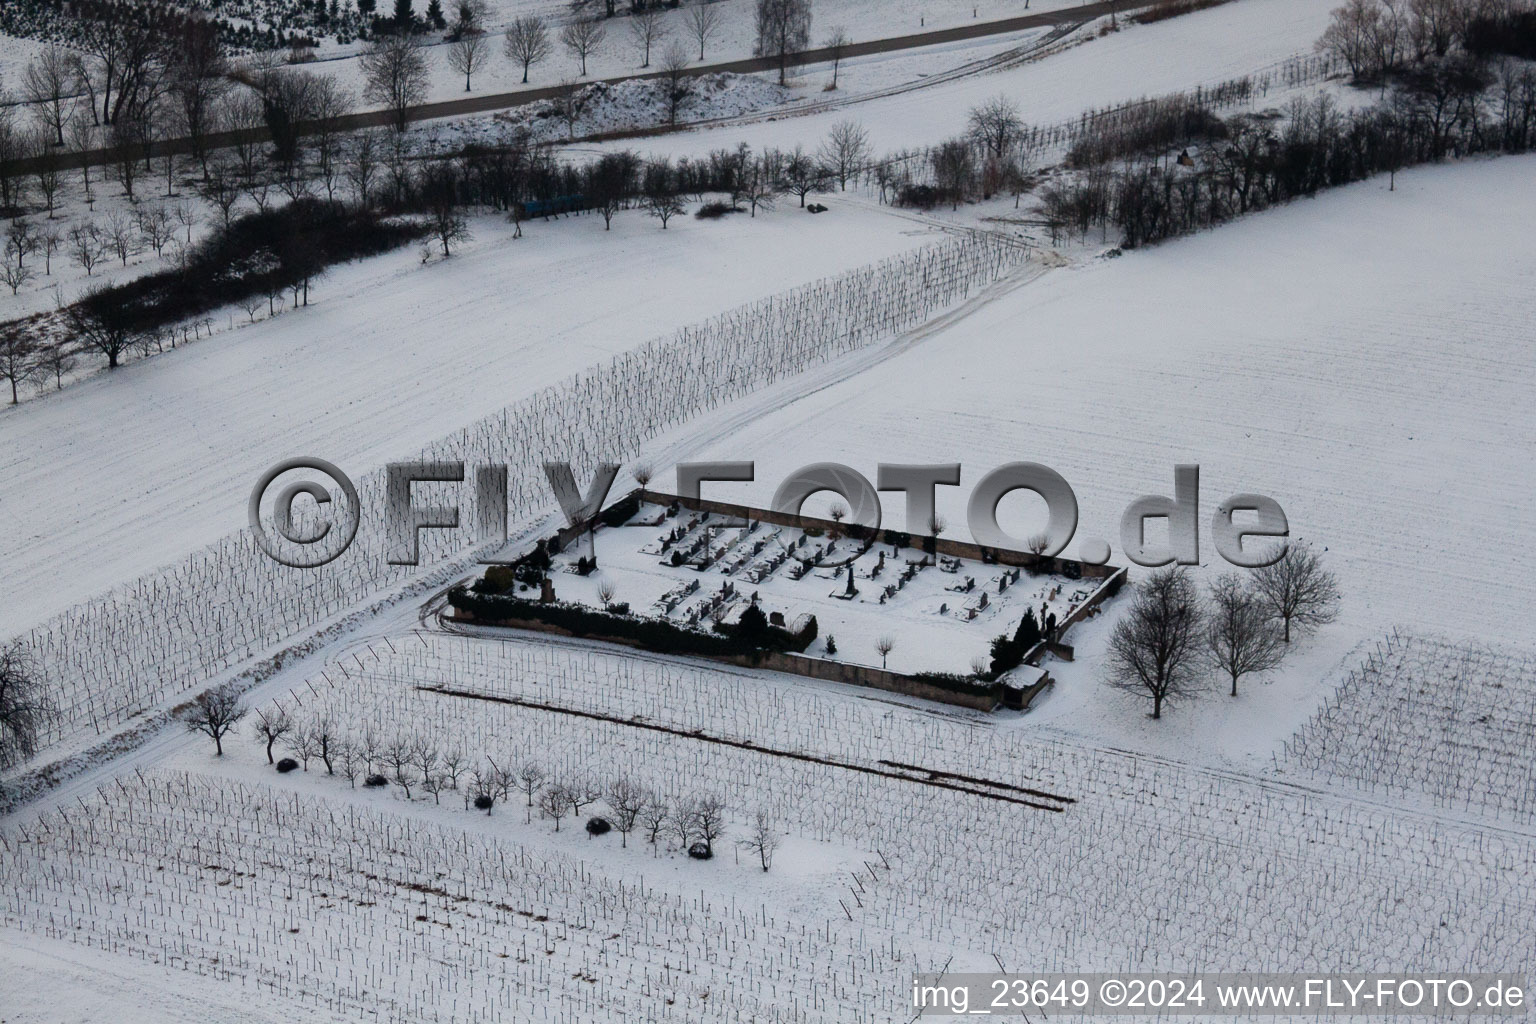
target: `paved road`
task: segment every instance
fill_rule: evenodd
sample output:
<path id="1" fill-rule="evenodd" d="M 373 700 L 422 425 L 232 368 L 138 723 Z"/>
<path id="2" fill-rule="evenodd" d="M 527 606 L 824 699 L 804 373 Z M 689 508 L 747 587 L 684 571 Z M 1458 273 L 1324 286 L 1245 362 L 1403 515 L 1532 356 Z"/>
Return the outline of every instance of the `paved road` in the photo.
<path id="1" fill-rule="evenodd" d="M 1034 28 L 1078 24 L 1115 11 L 1122 12 L 1146 7 L 1151 0 L 1097 0 L 1074 7 L 850 44 L 842 51 L 844 59 L 1011 33 Z M 562 88 L 557 85 L 508 92 L 477 95 L 414 106 L 407 113 L 409 121 L 421 121 L 501 110 L 559 96 Z M 778 70 L 776 59 L 754 57 L 690 67 L 687 74 L 752 73 Z M 393 113 L 381 110 L 350 114 L 340 120 L 344 131 L 392 124 Z M 93 166 L 106 163 L 110 155 L 106 149 L 62 155 L 62 166 L 74 168 L 89 158 Z M 793 54 L 790 62 L 793 67 L 832 60 L 832 53 L 825 47 Z M 181 138 L 155 142 L 154 155 L 190 153 L 190 140 Z M 211 148 L 227 147 L 241 140 L 241 132 L 219 132 L 209 136 Z M 661 77 L 661 71 L 589 80 L 613 84 L 625 81 Z M 255 138 L 265 138 L 265 129 L 243 134 Z M 20 161 L 21 171 L 31 170 L 33 160 Z"/>

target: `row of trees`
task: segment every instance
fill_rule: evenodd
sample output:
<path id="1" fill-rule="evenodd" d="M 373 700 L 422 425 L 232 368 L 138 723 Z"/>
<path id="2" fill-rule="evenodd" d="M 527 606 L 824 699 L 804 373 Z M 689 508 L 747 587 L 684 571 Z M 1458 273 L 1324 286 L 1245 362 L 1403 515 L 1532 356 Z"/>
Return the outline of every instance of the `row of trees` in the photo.
<path id="1" fill-rule="evenodd" d="M 1332 14 L 1328 27 L 1315 47 L 1342 60 L 1357 81 L 1374 81 L 1443 58 L 1457 51 L 1487 53 L 1506 52 L 1500 43 L 1509 29 L 1516 29 L 1531 14 L 1526 0 L 1348 0 Z"/>
<path id="2" fill-rule="evenodd" d="M 602 802 L 608 813 L 587 823 L 589 835 L 618 831 L 625 848 L 630 834 L 640 830 L 654 846 L 668 836 L 677 840 L 678 849 L 703 858 L 713 857 L 715 844 L 727 833 L 726 808 L 722 800 L 710 795 L 673 798 L 621 776 L 604 781 L 585 773 L 559 777 L 534 760 L 516 766 L 470 756 L 457 746 L 443 746 L 423 735 L 401 734 L 385 739 L 370 729 L 355 733 L 330 711 L 293 716 L 279 705 L 252 716 L 235 685 L 226 684 L 199 695 L 185 716 L 187 730 L 208 736 L 214 742 L 217 756 L 222 756 L 222 741 L 249 719 L 253 739 L 263 747 L 269 762 L 282 770 L 322 765 L 327 774 L 345 777 L 352 787 L 396 785 L 409 801 L 413 788 L 440 803 L 446 793 L 461 797 L 466 810 L 473 807 L 491 814 L 496 804 L 522 795 L 529 821 L 535 809 L 559 831 L 563 820 Z M 740 845 L 755 854 L 766 872 L 781 841 L 765 811 L 759 811 Z M 274 751 L 280 747 L 291 754 L 293 763 L 278 760 Z"/>
<path id="3" fill-rule="evenodd" d="M 1185 567 L 1158 569 L 1138 584 L 1130 609 L 1111 634 L 1106 663 L 1111 684 L 1149 696 L 1153 703 L 1152 718 L 1159 719 L 1166 700 L 1199 693 L 1211 672 L 1230 680 L 1230 694 L 1237 697 L 1240 678 L 1278 667 L 1294 634 L 1308 632 L 1335 619 L 1340 596 L 1337 582 L 1316 551 L 1304 543 L 1292 543 L 1279 561 L 1246 574 L 1228 573 L 1215 578 L 1203 598 Z"/>
<path id="4" fill-rule="evenodd" d="M 1042 209 L 1054 236 L 1069 232 L 1084 234 L 1093 226 L 1118 228 L 1126 246 L 1133 247 L 1218 224 L 1239 215 L 1381 173 L 1389 173 L 1394 188 L 1396 171 L 1411 165 L 1480 152 L 1526 153 L 1536 139 L 1536 71 L 1511 63 L 1494 72 L 1463 56 L 1431 60 L 1407 73 L 1388 99 L 1369 108 L 1343 113 L 1328 95 L 1294 102 L 1282 126 L 1246 116 L 1233 117 L 1206 129 L 1213 138 L 1188 148 L 1177 161 L 1166 153 L 1151 153 L 1116 166 L 1099 165 L 1042 189 Z"/>

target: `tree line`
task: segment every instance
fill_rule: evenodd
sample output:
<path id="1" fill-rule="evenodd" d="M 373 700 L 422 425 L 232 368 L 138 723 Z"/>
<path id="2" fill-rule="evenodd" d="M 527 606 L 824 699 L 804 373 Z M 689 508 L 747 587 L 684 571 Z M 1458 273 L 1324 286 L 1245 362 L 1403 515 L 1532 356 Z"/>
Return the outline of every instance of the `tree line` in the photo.
<path id="1" fill-rule="evenodd" d="M 1328 95 L 1295 100 L 1280 121 L 1266 114 L 1220 117 L 1200 105 L 1174 101 L 1150 106 L 1139 125 L 1086 136 L 1071 152 L 1078 172 L 1041 189 L 1042 210 L 1053 237 L 1115 228 L 1128 248 L 1214 226 L 1246 213 L 1386 172 L 1393 189 L 1397 172 L 1405 167 L 1479 153 L 1524 153 L 1536 142 L 1536 70 L 1519 62 L 1466 51 L 1466 30 L 1441 34 L 1409 18 L 1401 32 L 1406 48 L 1388 64 L 1368 73 L 1383 76 L 1384 98 L 1368 107 L 1346 112 Z M 1405 16 L 1470 10 L 1461 0 L 1427 0 L 1404 7 Z M 1339 25 L 1355 16 L 1359 2 L 1340 8 L 1319 46 L 1333 50 Z M 1476 16 L 1452 24 L 1482 24 Z"/>
<path id="2" fill-rule="evenodd" d="M 727 831 L 727 808 L 722 800 L 710 794 L 672 796 L 621 775 L 605 780 L 586 772 L 554 773 L 536 760 L 499 764 L 490 756 L 473 757 L 457 745 L 443 745 L 430 735 L 403 732 L 384 738 L 371 728 L 353 729 L 331 711 L 292 715 L 280 705 L 251 715 L 236 686 L 226 684 L 198 695 L 182 720 L 188 730 L 211 738 L 217 756 L 223 756 L 222 742 L 244 721 L 251 722 L 251 735 L 277 771 L 310 770 L 311 762 L 346 779 L 352 788 L 397 787 L 408 801 L 415 792 L 440 804 L 445 794 L 461 799 L 465 808 L 492 814 L 496 805 L 522 796 L 530 823 L 535 810 L 559 832 L 565 817 L 579 818 L 586 809 L 603 804 L 607 812 L 584 823 L 590 837 L 617 831 L 625 848 L 630 834 L 640 832 L 654 848 L 674 839 L 678 850 L 698 859 L 710 859 Z M 765 810 L 759 810 L 738 845 L 756 855 L 763 871 L 768 871 L 782 838 Z M 292 755 L 279 760 L 274 751 L 280 746 Z"/>

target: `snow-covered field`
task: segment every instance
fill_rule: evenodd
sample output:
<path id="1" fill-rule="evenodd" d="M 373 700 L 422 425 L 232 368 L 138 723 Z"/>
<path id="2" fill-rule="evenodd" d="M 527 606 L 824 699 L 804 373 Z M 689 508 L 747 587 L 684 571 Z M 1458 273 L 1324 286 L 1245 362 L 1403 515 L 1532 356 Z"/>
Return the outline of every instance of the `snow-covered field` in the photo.
<path id="1" fill-rule="evenodd" d="M 1528 348 L 1536 311 L 1522 296 L 1536 261 L 1524 224 L 1536 206 L 1510 217 L 1510 205 L 1531 202 L 1532 157 L 1418 169 L 1399 178 L 1396 192 L 1374 180 L 1146 252 L 1051 273 L 858 378 L 815 394 L 695 452 L 692 457 L 757 460 L 758 484 L 718 485 L 715 497 L 758 504 L 794 468 L 813 461 L 842 461 L 872 477 L 877 461 L 965 463 L 961 488 L 939 488 L 939 510 L 961 523 L 969 484 L 1003 462 L 1027 458 L 1053 467 L 1073 485 L 1082 510 L 1078 538 L 1103 537 L 1119 551 L 1119 514 L 1137 495 L 1172 493 L 1174 464 L 1200 463 L 1203 515 L 1229 494 L 1250 491 L 1272 496 L 1285 509 L 1293 534 L 1325 546 L 1347 594 L 1339 623 L 1322 637 L 1334 661 L 1361 639 L 1396 625 L 1524 643 L 1536 641 L 1530 615 L 1536 571 L 1516 482 L 1536 473 L 1536 430 L 1524 413 L 1536 398 Z M 1089 707 L 1129 707 L 1095 681 L 1099 664 L 1091 657 L 1061 668 L 1059 691 L 1043 708 L 1042 720 L 1099 733 L 1107 723 Z M 1210 727 L 1204 703 L 1159 724 L 1111 715 L 1114 725 L 1182 750 Z M 1319 698 L 1316 673 L 1296 671 L 1255 696 L 1298 725 Z M 1021 537 L 1040 527 L 1022 497 L 1004 501 L 1004 525 Z M 1239 756 L 1248 737 L 1220 732 L 1197 745 Z M 1207 541 L 1202 571 L 1213 574 L 1225 566 Z M 900 522 L 899 502 L 888 501 L 889 518 Z"/>
<path id="2" fill-rule="evenodd" d="M 1536 977 L 1536 852 L 1529 749 L 1536 724 L 1536 557 L 1524 483 L 1536 477 L 1534 156 L 1445 162 L 1346 187 L 1144 251 L 1094 237 L 1053 251 L 1011 196 L 949 212 L 892 211 L 855 186 L 814 217 L 794 207 L 661 226 L 638 210 L 523 225 L 481 214 L 453 257 L 424 263 L 410 250 L 332 269 L 303 310 L 222 314 L 213 336 L 0 412 L 0 638 L 54 617 L 49 657 L 82 672 L 37 764 L 61 758 L 52 784 L 0 819 L 0 1023 L 193 1021 L 881 1022 L 908 1019 L 915 973 L 988 970 L 1511 971 Z M 1339 578 L 1338 620 L 1295 638 L 1281 667 L 1147 714 L 1147 699 L 1108 686 L 1104 649 L 1126 599 L 1072 630 L 1076 660 L 1048 663 L 1054 682 L 1026 712 L 973 712 L 878 691 L 549 635 L 458 626 L 439 619 L 446 587 L 475 573 L 473 552 L 458 534 L 429 539 L 425 570 L 386 566 L 376 532 L 323 571 L 276 570 L 243 534 L 248 489 L 266 466 L 301 452 L 338 462 L 379 512 L 379 465 L 406 456 L 507 461 L 518 544 L 555 522 L 540 459 L 623 460 L 622 491 L 643 460 L 664 492 L 681 460 L 754 460 L 754 483 L 707 483 L 706 497 L 764 507 L 790 471 L 810 463 L 962 463 L 962 486 L 938 488 L 938 510 L 962 540 L 971 485 L 1006 461 L 1043 462 L 1071 482 L 1081 510 L 1076 542 L 1104 537 L 1121 564 L 1120 513 L 1139 494 L 1172 494 L 1174 465 L 1200 464 L 1202 517 L 1236 491 L 1271 495 Z M 864 121 L 878 149 L 929 144 L 959 131 L 969 105 L 1005 92 L 1036 122 L 1259 70 L 1309 48 L 1335 0 L 1242 1 L 1093 39 L 1039 60 L 907 91 L 903 84 L 1023 42 L 999 40 L 845 66 L 851 104 L 769 121 L 763 103 L 819 99 L 819 81 L 741 87 L 736 123 L 645 140 L 638 148 L 676 154 L 814 142 L 844 116 Z M 757 580 L 770 610 L 815 611 L 847 660 L 880 665 L 872 640 L 890 622 L 892 669 L 962 671 L 1048 582 L 1027 578 L 980 622 L 939 621 L 949 577 L 930 569 L 907 594 L 839 608 L 832 575 Z M 601 531 L 601 577 L 554 576 L 560 597 L 595 602 L 602 577 L 645 607 L 692 571 L 658 568 L 655 525 Z M 251 712 L 214 757 L 212 742 L 170 720 L 172 705 L 233 676 Z M 601 834 L 592 818 L 622 823 L 620 781 L 671 811 L 720 801 L 711 859 L 695 859 L 698 814 Z M 872 0 L 818 7 L 817 36 L 835 13 L 856 37 L 910 30 Z M 909 12 L 933 25 L 1015 12 L 1012 0 L 943 0 Z M 1037 502 L 1014 493 L 999 506 L 1003 529 L 1024 538 L 1042 526 Z M 252 727 L 285 716 L 297 725 L 272 752 L 302 762 L 280 774 Z M 1201 584 L 1227 569 L 1202 528 Z M 612 123 L 657 113 L 622 89 Z M 780 841 L 766 870 L 747 841 L 759 829 Z M 883 525 L 917 530 L 889 494 Z M 505 2 L 495 16 L 566 5 Z"/>
<path id="3" fill-rule="evenodd" d="M 314 453 L 358 475 L 582 368 L 709 314 L 844 269 L 852 252 L 860 262 L 909 249 L 935 237 L 934 231 L 848 205 L 819 218 L 787 205 L 773 212 L 708 221 L 677 217 L 666 231 L 636 210 L 616 218 L 610 232 L 596 215 L 526 223 L 521 240 L 497 217 L 475 219 L 476 238 L 452 259 L 423 266 L 412 249 L 337 270 L 317 286 L 310 307 L 242 326 L 243 311 L 227 314 L 214 338 L 119 369 L 0 415 L 7 486 L 0 500 L 8 578 L 28 594 L 0 611 L 0 633 L 13 633 L 84 597 L 171 561 L 241 526 L 249 490 L 264 468 L 297 453 Z"/>

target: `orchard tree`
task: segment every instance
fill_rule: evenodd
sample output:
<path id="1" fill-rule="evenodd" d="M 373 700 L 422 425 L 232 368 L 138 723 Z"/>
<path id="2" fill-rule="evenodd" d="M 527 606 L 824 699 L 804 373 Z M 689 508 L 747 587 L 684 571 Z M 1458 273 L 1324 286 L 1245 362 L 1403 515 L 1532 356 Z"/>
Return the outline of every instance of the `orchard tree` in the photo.
<path id="1" fill-rule="evenodd" d="M 294 730 L 294 724 L 285 710 L 279 706 L 266 714 L 258 710 L 254 730 L 258 741 L 263 743 L 270 764 L 274 764 L 273 746 L 284 739 Z"/>
<path id="2" fill-rule="evenodd" d="M 239 689 L 232 683 L 226 683 L 198 695 L 186 715 L 185 724 L 189 731 L 199 732 L 208 736 L 215 742 L 217 756 L 222 756 L 222 739 L 246 716 L 247 710 L 242 701 Z"/>
<path id="3" fill-rule="evenodd" d="M 746 837 L 739 841 L 740 845 L 758 856 L 763 871 L 767 872 L 770 868 L 773 856 L 780 844 L 781 838 L 772 827 L 772 822 L 766 810 L 759 810 L 755 815 L 751 831 Z"/>

